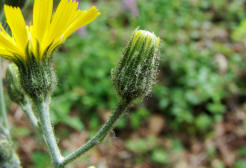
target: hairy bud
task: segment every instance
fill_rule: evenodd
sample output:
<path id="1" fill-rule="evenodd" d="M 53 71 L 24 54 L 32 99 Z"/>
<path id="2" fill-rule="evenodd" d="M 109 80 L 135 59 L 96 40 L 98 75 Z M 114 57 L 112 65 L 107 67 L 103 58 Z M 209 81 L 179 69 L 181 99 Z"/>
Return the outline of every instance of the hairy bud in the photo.
<path id="1" fill-rule="evenodd" d="M 18 65 L 20 73 L 20 77 L 21 85 L 23 89 L 30 97 L 35 99 L 36 98 L 45 97 L 51 94 L 51 93 L 54 89 L 56 84 L 56 76 L 52 65 L 50 61 L 46 60 L 40 60 L 30 59 L 29 61 L 28 59 L 27 65 L 23 66 Z"/>
<path id="2" fill-rule="evenodd" d="M 18 68 L 15 64 L 10 64 L 7 69 L 6 75 L 7 83 L 7 89 L 10 99 L 18 104 L 25 104 L 25 95 L 23 90 L 21 86 L 20 80 L 20 76 Z"/>
<path id="3" fill-rule="evenodd" d="M 155 82 L 159 63 L 159 43 L 160 39 L 153 33 L 147 31 L 141 30 L 135 30 L 131 39 L 127 47 L 124 52 L 123 56 L 120 61 L 116 67 L 112 72 L 112 77 L 113 83 L 118 93 L 122 98 L 131 100 L 139 97 L 147 95 L 151 90 L 152 86 Z"/>
<path id="4" fill-rule="evenodd" d="M 24 7 L 27 0 L 5 0 L 5 4 L 9 5 L 10 6 L 22 8 Z"/>

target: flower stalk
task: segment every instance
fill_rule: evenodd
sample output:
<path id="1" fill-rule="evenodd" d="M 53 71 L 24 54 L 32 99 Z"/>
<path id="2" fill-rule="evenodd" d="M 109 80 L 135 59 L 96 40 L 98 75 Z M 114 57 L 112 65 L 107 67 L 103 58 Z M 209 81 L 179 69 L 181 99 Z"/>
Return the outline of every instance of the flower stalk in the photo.
<path id="1" fill-rule="evenodd" d="M 38 99 L 33 99 L 33 108 L 35 109 L 40 120 L 40 125 L 41 131 L 44 137 L 45 142 L 47 146 L 55 167 L 55 168 L 59 168 L 61 162 L 63 158 L 61 154 L 60 150 L 56 141 L 55 135 L 53 129 L 51 122 L 49 108 L 50 98 L 49 96 Z"/>
<path id="2" fill-rule="evenodd" d="M 21 85 L 20 76 L 20 74 L 18 68 L 15 64 L 11 63 L 13 64 L 8 65 L 8 67 L 6 73 L 7 88 L 8 94 L 11 100 L 16 103 L 20 105 L 32 124 L 35 129 L 38 129 L 38 121 L 31 107 L 31 103 L 29 99 L 25 93 Z"/>
<path id="3" fill-rule="evenodd" d="M 9 129 L 10 129 L 7 117 L 6 108 L 4 96 L 3 90 L 2 75 L 2 66 L 0 66 L 0 111 L 2 118 L 2 122 L 6 133 L 9 140 L 11 140 L 11 135 L 10 137 Z M 2 65 L 2 61 L 0 57 L 0 65 Z"/>
<path id="4" fill-rule="evenodd" d="M 38 120 L 35 115 L 32 109 L 30 102 L 26 102 L 28 103 L 21 105 L 22 109 L 25 113 L 30 121 L 32 125 L 35 129 L 35 130 L 39 130 L 40 129 L 38 124 Z"/>
<path id="5" fill-rule="evenodd" d="M 119 103 L 116 109 L 110 117 L 96 134 L 93 138 L 90 139 L 87 143 L 83 145 L 78 149 L 74 152 L 70 154 L 64 158 L 61 164 L 61 166 L 63 166 L 74 160 L 92 148 L 96 145 L 102 142 L 103 140 L 113 127 L 115 123 L 120 117 L 127 109 L 127 108 L 131 102 L 125 99 L 122 99 Z"/>

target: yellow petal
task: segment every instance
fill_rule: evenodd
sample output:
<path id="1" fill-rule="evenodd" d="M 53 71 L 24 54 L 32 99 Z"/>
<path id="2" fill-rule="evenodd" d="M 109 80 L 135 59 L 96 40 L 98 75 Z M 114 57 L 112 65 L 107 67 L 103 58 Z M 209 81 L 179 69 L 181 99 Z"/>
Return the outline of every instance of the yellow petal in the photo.
<path id="1" fill-rule="evenodd" d="M 27 32 L 24 18 L 20 9 L 20 8 L 13 7 L 6 5 L 4 5 L 4 9 L 6 17 L 7 22 L 10 28 L 14 38 L 16 42 L 17 47 L 21 49 L 22 49 L 23 53 L 24 53 L 26 47 L 28 42 Z"/>
<path id="2" fill-rule="evenodd" d="M 51 42 L 55 43 L 57 43 L 53 41 L 59 41 L 64 33 L 64 32 L 74 21 L 80 14 L 81 13 L 77 10 L 78 6 L 78 2 L 77 2 L 73 0 L 61 0 L 52 18 L 49 34 L 46 36 L 45 40 L 47 44 L 51 44 Z"/>
<path id="3" fill-rule="evenodd" d="M 53 39 L 52 43 L 51 48 L 55 48 L 59 45 L 70 35 L 79 28 L 88 24 L 98 17 L 100 14 L 96 8 L 94 7 L 93 7 L 88 11 L 76 10 L 72 12 L 73 11 L 70 11 L 71 15 L 70 15 L 69 19 L 63 28 L 62 31 L 54 37 L 49 39 Z M 55 29 L 52 31 L 51 32 L 55 31 Z M 60 26 L 62 26 L 61 24 Z"/>
<path id="4" fill-rule="evenodd" d="M 7 59 L 11 61 L 13 61 L 14 57 L 13 57 L 12 53 L 11 53 L 7 51 L 5 50 L 7 49 L 0 48 L 0 57 Z"/>
<path id="5" fill-rule="evenodd" d="M 4 29 L 1 24 L 0 27 L 0 47 L 1 49 L 5 49 L 8 52 L 19 54 L 21 54 L 21 52 L 17 47 L 15 42 Z"/>
<path id="6" fill-rule="evenodd" d="M 16 52 L 17 50 L 16 46 L 9 40 L 1 33 L 0 36 L 0 45 L 1 47 L 6 49 L 8 51 Z"/>
<path id="7" fill-rule="evenodd" d="M 43 38 L 48 31 L 51 19 L 52 12 L 53 8 L 53 0 L 34 0 L 33 15 L 33 22 L 32 33 L 35 38 L 41 43 L 42 43 Z"/>
<path id="8" fill-rule="evenodd" d="M 96 9 L 97 8 L 93 6 L 93 7 L 89 9 L 89 10 L 85 12 L 86 11 L 81 11 L 79 18 L 74 21 L 68 28 L 68 29 L 65 31 L 64 36 L 65 39 L 78 29 L 83 26 L 87 25 L 88 24 L 97 18 L 100 14 L 100 12 Z"/>

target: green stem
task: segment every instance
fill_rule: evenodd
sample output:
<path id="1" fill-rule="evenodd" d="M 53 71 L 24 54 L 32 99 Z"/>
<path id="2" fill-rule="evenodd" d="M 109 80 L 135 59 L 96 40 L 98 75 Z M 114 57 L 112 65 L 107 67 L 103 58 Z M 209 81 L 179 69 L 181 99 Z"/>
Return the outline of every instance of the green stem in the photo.
<path id="1" fill-rule="evenodd" d="M 3 153 L 9 156 L 9 157 L 4 159 L 2 155 L 1 158 L 0 167 L 22 168 L 21 167 L 21 166 L 18 156 L 15 152 L 13 146 L 11 136 L 9 130 L 9 124 L 7 118 L 5 101 L 4 96 L 3 90 L 2 75 L 2 68 L 0 65 L 0 114 L 2 115 L 2 121 L 3 125 L 4 126 L 0 125 L 0 147 L 1 153 Z M 2 149 L 2 141 L 5 141 L 5 138 L 3 137 L 6 137 L 6 139 L 5 145 L 7 144 L 7 146 L 5 146 Z M 1 58 L 0 59 L 0 64 L 1 66 L 2 65 Z M 9 148 L 11 149 L 8 149 Z M 8 153 L 5 153 L 6 152 Z"/>
<path id="2" fill-rule="evenodd" d="M 2 119 L 3 125 L 5 129 L 5 131 L 9 140 L 11 140 L 10 134 L 9 131 L 9 127 L 10 129 L 7 117 L 6 108 L 4 96 L 3 90 L 2 75 L 2 66 L 0 66 L 0 107 L 1 105 L 0 110 L 0 112 L 2 116 Z M 0 57 L 0 65 L 2 65 L 2 62 Z"/>
<path id="3" fill-rule="evenodd" d="M 39 121 L 34 113 L 33 108 L 32 110 L 31 102 L 27 99 L 25 101 L 26 103 L 25 104 L 21 104 L 22 109 L 27 116 L 35 130 L 40 138 L 43 138 L 44 143 L 47 144 L 45 136 L 44 136 L 40 127 Z"/>
<path id="4" fill-rule="evenodd" d="M 38 121 L 38 120 L 35 115 L 32 109 L 31 104 L 28 100 L 27 103 L 26 103 L 22 105 L 21 106 L 23 110 L 27 116 L 31 123 L 33 127 L 37 130 L 39 130 Z"/>
<path id="5" fill-rule="evenodd" d="M 108 133 L 112 128 L 114 124 L 121 115 L 121 114 L 125 112 L 127 108 L 130 103 L 130 101 L 125 100 L 121 100 L 113 114 L 111 116 L 105 123 L 101 128 L 96 134 L 93 138 L 90 139 L 87 143 L 83 145 L 78 149 L 74 152 L 65 157 L 62 162 L 60 166 L 60 167 L 64 167 L 64 166 L 78 157 L 84 153 L 89 150 L 96 145 L 103 141 L 103 140 Z"/>
<path id="6" fill-rule="evenodd" d="M 40 119 L 40 125 L 42 133 L 45 138 L 45 141 L 52 159 L 55 166 L 55 168 L 59 168 L 59 166 L 63 158 L 61 154 L 54 135 L 53 128 L 51 124 L 49 108 L 49 97 L 45 97 L 40 100 L 35 100 L 33 101 L 33 105 L 34 105 L 38 115 Z"/>

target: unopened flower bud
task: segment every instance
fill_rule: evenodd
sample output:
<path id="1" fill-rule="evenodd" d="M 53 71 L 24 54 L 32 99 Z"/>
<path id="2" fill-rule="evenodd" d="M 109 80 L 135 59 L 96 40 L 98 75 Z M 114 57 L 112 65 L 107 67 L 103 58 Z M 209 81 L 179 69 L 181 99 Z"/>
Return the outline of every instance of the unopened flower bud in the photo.
<path id="1" fill-rule="evenodd" d="M 151 90 L 152 86 L 156 79 L 159 62 L 159 45 L 160 39 L 153 33 L 143 30 L 136 30 L 133 35 L 127 47 L 124 52 L 123 56 L 120 61 L 116 67 L 112 72 L 112 77 L 113 83 L 118 93 L 122 98 L 131 100 L 139 97 L 147 95 Z"/>
<path id="2" fill-rule="evenodd" d="M 24 7 L 27 0 L 5 0 L 5 4 L 9 5 L 10 6 L 22 8 Z"/>
<path id="3" fill-rule="evenodd" d="M 21 85 L 23 89 L 30 97 L 35 99 L 38 98 L 43 98 L 51 94 L 54 89 L 56 85 L 56 77 L 51 61 L 46 59 L 40 60 L 32 58 L 28 58 L 26 64 L 27 65 L 22 64 L 18 64 L 20 75 L 20 77 Z"/>
<path id="4" fill-rule="evenodd" d="M 13 63 L 8 66 L 6 74 L 7 84 L 7 88 L 10 99 L 18 104 L 25 104 L 25 95 L 23 90 L 21 86 L 20 80 L 20 76 L 18 68 L 15 64 L 14 65 Z"/>

